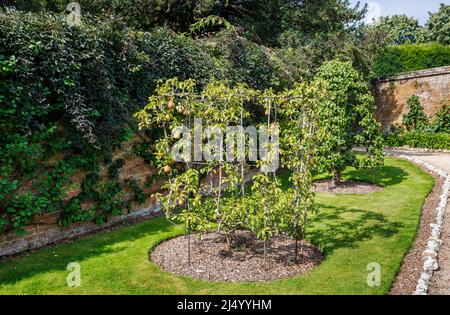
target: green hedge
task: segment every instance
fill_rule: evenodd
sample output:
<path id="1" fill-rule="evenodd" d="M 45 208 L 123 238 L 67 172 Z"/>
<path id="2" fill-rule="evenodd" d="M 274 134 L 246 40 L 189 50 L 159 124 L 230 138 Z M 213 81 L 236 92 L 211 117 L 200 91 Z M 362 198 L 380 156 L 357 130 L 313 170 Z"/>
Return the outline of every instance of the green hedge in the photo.
<path id="1" fill-rule="evenodd" d="M 404 72 L 413 71 L 450 65 L 450 46 L 441 45 L 436 43 L 430 44 L 413 44 L 394 46 L 389 46 L 384 53 L 374 64 L 374 72 L 376 76 L 380 77 L 392 75 Z"/>
<path id="2" fill-rule="evenodd" d="M 388 134 L 384 136 L 385 145 L 390 146 L 397 147 L 408 146 L 414 148 L 425 148 L 429 149 L 450 150 L 450 133 L 438 133 L 416 132 L 410 132 L 408 133 L 394 133 Z"/>
<path id="3" fill-rule="evenodd" d="M 220 33 L 218 37 L 200 41 L 178 35 L 167 29 L 155 29 L 150 32 L 135 31 L 126 27 L 119 21 L 100 22 L 84 17 L 82 27 L 68 27 L 63 14 L 13 12 L 0 15 L 0 139 L 0 230 L 11 226 L 19 232 L 36 214 L 64 210 L 60 221 L 64 224 L 81 220 L 93 220 L 101 224 L 108 214 L 119 215 L 127 206 L 121 195 L 125 184 L 117 182 L 117 175 L 99 177 L 101 167 L 111 167 L 116 174 L 122 164 L 112 160 L 111 152 L 125 141 L 135 138 L 131 131 L 138 132 L 132 115 L 146 103 L 158 79 L 177 77 L 182 80 L 192 77 L 203 86 L 213 78 L 243 82 L 260 89 L 271 87 L 282 90 L 295 79 L 286 64 L 272 52 L 233 33 Z M 67 200 L 71 177 L 79 170 L 89 174 L 82 184 L 83 190 L 79 195 Z M 153 143 L 139 143 L 135 150 L 145 158 Z M 96 200 L 96 205 L 87 212 L 82 210 L 80 204 L 87 200 Z M 141 189 L 131 182 L 137 197 Z M 32 187 L 26 186 L 32 178 Z"/>

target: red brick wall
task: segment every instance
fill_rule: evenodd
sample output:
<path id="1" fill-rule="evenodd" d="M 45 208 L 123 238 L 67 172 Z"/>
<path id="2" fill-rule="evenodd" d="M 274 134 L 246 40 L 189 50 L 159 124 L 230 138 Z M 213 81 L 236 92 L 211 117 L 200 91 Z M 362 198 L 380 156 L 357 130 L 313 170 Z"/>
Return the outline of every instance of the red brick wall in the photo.
<path id="1" fill-rule="evenodd" d="M 377 107 L 376 116 L 377 120 L 381 122 L 384 131 L 387 131 L 392 124 L 401 124 L 403 115 L 408 112 L 407 101 L 412 95 L 417 95 L 427 115 L 433 115 L 442 107 L 444 103 L 450 104 L 450 67 L 441 67 L 402 74 L 378 80 L 374 86 L 374 95 Z"/>
<path id="2" fill-rule="evenodd" d="M 79 236 L 94 232 L 119 223 L 130 220 L 153 215 L 160 211 L 160 207 L 153 199 L 149 199 L 145 204 L 140 206 L 140 209 L 117 217 L 110 217 L 107 223 L 100 226 L 90 222 L 78 222 L 74 223 L 69 226 L 62 226 L 57 223 L 59 217 L 59 213 L 45 214 L 36 218 L 34 223 L 26 227 L 26 234 L 21 235 L 17 235 L 14 231 L 10 231 L 0 236 L 0 257 L 19 253 L 29 249 L 34 249 L 51 243 L 64 241 Z"/>
<path id="3" fill-rule="evenodd" d="M 25 228 L 26 233 L 22 235 L 18 235 L 12 230 L 0 235 L 0 257 L 19 253 L 28 249 L 34 249 L 54 242 L 58 242 L 70 239 L 84 234 L 91 233 L 103 228 L 129 220 L 152 215 L 160 210 L 160 206 L 151 195 L 160 189 L 162 182 L 159 182 L 148 188 L 144 188 L 144 192 L 147 197 L 145 203 L 139 205 L 135 203 L 131 203 L 132 212 L 123 214 L 122 216 L 112 217 L 108 218 L 108 222 L 101 226 L 95 224 L 91 222 L 80 222 L 74 223 L 69 226 L 62 226 L 57 223 L 60 213 L 48 213 L 34 218 L 34 222 Z M 124 144 L 122 150 L 117 150 L 114 154 L 113 159 L 124 158 L 125 162 L 124 166 L 120 169 L 119 182 L 131 177 L 139 182 L 141 187 L 144 187 L 144 183 L 148 176 L 152 175 L 155 171 L 146 163 L 142 159 L 131 154 L 131 142 Z M 67 194 L 67 199 L 80 194 L 80 185 L 86 174 L 78 171 L 70 180 L 70 188 Z M 31 189 L 32 181 L 22 186 L 22 192 Z M 105 176 L 108 168 L 104 167 L 100 173 Z M 84 206 L 90 206 L 88 201 Z M 130 194 L 128 198 L 132 198 L 131 191 Z"/>

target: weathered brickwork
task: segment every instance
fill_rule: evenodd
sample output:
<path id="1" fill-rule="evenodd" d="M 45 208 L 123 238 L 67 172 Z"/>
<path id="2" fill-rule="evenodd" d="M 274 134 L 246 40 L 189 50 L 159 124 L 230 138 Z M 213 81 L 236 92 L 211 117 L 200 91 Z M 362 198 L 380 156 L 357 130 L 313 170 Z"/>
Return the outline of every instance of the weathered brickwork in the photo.
<path id="1" fill-rule="evenodd" d="M 450 66 L 447 66 L 402 74 L 378 80 L 374 85 L 374 94 L 377 106 L 376 117 L 381 123 L 384 131 L 387 131 L 394 124 L 401 124 L 403 115 L 408 112 L 407 101 L 412 95 L 417 95 L 427 115 L 433 115 L 442 107 L 445 102 L 450 103 Z"/>
<path id="2" fill-rule="evenodd" d="M 120 150 L 116 151 L 113 158 L 124 158 L 125 162 L 124 166 L 120 169 L 119 180 L 121 182 L 128 178 L 132 178 L 139 182 L 144 189 L 144 193 L 147 198 L 143 204 L 130 203 L 133 211 L 116 217 L 109 217 L 107 223 L 100 226 L 91 222 L 77 222 L 67 226 L 62 226 L 57 222 L 60 217 L 60 212 L 44 214 L 33 219 L 33 223 L 25 228 L 26 234 L 18 235 L 12 230 L 0 235 L 0 257 L 16 254 L 28 250 L 44 246 L 51 243 L 64 241 L 79 236 L 94 232 L 123 222 L 153 215 L 160 211 L 160 206 L 151 195 L 159 190 L 163 182 L 158 182 L 150 187 L 144 187 L 145 180 L 155 172 L 141 158 L 133 156 L 126 152 L 130 152 L 129 148 L 125 148 L 125 151 Z M 78 172 L 70 180 L 70 189 L 67 193 L 67 198 L 75 196 L 80 193 L 80 184 L 83 180 L 86 174 Z M 31 189 L 31 182 L 24 185 L 23 190 Z M 128 194 L 128 198 L 132 199 L 132 191 L 123 190 Z M 105 167 L 100 173 L 104 176 L 107 171 Z M 92 204 L 81 204 L 85 208 Z"/>
<path id="3" fill-rule="evenodd" d="M 59 213 L 46 214 L 36 218 L 35 223 L 25 228 L 27 234 L 17 235 L 13 230 L 0 236 L 0 257 L 16 254 L 26 250 L 38 248 L 56 242 L 60 242 L 72 239 L 75 237 L 94 232 L 117 224 L 123 222 L 139 218 L 152 216 L 160 211 L 159 205 L 152 200 L 148 200 L 146 205 L 141 205 L 139 210 L 128 213 L 121 216 L 113 217 L 109 218 L 108 222 L 100 226 L 90 222 L 80 222 L 74 223 L 69 226 L 62 226 L 57 223 L 59 217 Z"/>

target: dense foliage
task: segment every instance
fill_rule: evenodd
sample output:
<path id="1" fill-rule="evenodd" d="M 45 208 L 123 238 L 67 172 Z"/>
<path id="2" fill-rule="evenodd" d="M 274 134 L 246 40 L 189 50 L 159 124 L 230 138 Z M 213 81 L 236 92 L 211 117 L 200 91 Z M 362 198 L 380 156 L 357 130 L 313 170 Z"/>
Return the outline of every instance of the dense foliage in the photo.
<path id="1" fill-rule="evenodd" d="M 377 21 L 374 27 L 381 30 L 385 32 L 387 36 L 386 41 L 391 45 L 415 44 L 421 41 L 424 35 L 422 26 L 420 25 L 418 20 L 408 16 L 404 15 L 395 15 L 391 16 L 381 17 L 379 21 Z"/>
<path id="2" fill-rule="evenodd" d="M 376 76 L 385 76 L 408 71 L 420 70 L 430 68 L 450 65 L 450 25 L 450 5 L 441 4 L 438 12 L 429 12 L 429 18 L 425 26 L 421 26 L 417 19 L 403 15 L 398 15 L 383 17 L 369 28 L 380 33 L 388 45 L 383 55 L 378 58 L 374 65 L 374 71 Z"/>
<path id="3" fill-rule="evenodd" d="M 386 49 L 382 57 L 379 58 L 374 64 L 374 72 L 378 77 L 391 75 L 403 72 L 413 71 L 450 65 L 450 46 L 446 46 L 434 43 L 434 44 L 407 45 L 391 46 Z"/>
<path id="4" fill-rule="evenodd" d="M 396 147 L 400 147 L 404 146 L 416 148 L 423 148 L 443 150 L 450 150 L 450 133 L 413 132 L 404 132 L 402 133 L 394 133 L 388 134 L 384 136 L 385 145 L 390 146 Z"/>
<path id="5" fill-rule="evenodd" d="M 94 15 L 101 19 L 121 19 L 129 26 L 143 30 L 149 30 L 154 27 L 166 26 L 177 32 L 188 32 L 191 25 L 202 19 L 212 16 L 220 17 L 241 28 L 248 38 L 274 44 L 277 42 L 277 37 L 286 30 L 293 29 L 301 30 L 305 34 L 310 34 L 316 32 L 342 31 L 348 28 L 348 25 L 363 19 L 364 8 L 351 7 L 348 0 L 327 0 L 320 3 L 316 1 L 270 0 L 266 1 L 252 0 L 221 0 L 217 1 L 209 0 L 204 1 L 146 0 L 125 0 L 121 1 L 103 0 L 79 0 L 83 14 Z M 4 6 L 13 6 L 20 10 L 36 12 L 46 10 L 56 12 L 63 12 L 67 4 L 66 0 L 7 0 Z M 331 18 L 319 18 L 327 16 Z"/>
<path id="6" fill-rule="evenodd" d="M 394 15 L 380 18 L 372 27 L 385 33 L 386 37 L 387 43 L 391 45 L 415 44 L 435 42 L 444 45 L 450 45 L 450 5 L 446 5 L 441 3 L 438 12 L 429 12 L 429 18 L 425 26 L 421 26 L 417 19 L 403 15 Z"/>
<path id="7" fill-rule="evenodd" d="M 426 26 L 427 30 L 426 31 L 426 35 L 425 39 L 429 41 L 436 42 L 440 43 L 444 45 L 450 45 L 450 5 L 446 5 L 441 2 L 438 12 L 430 13 L 430 16 Z"/>
<path id="8" fill-rule="evenodd" d="M 1 186 L 0 219 L 1 227 L 13 225 L 19 231 L 37 214 L 65 209 L 60 222 L 64 223 L 93 218 L 99 223 L 105 220 L 104 212 L 117 214 L 129 206 L 123 203 L 121 192 L 127 186 L 125 182 L 118 186 L 117 178 L 110 179 L 98 176 L 99 169 L 112 163 L 111 152 L 125 140 L 136 137 L 137 130 L 131 114 L 145 104 L 158 79 L 176 76 L 182 79 L 189 77 L 197 79 L 200 85 L 206 85 L 211 78 L 224 78 L 234 81 L 243 81 L 254 87 L 265 88 L 271 85 L 280 89 L 290 84 L 295 76 L 289 72 L 290 68 L 275 53 L 261 47 L 230 31 L 222 35 L 229 38 L 228 43 L 205 43 L 178 35 L 166 29 L 156 29 L 151 32 L 140 32 L 124 28 L 120 22 L 92 23 L 85 19 L 82 27 L 71 28 L 65 23 L 64 16 L 39 13 L 31 14 L 17 13 L 0 14 L 0 74 L 1 78 L 0 117 Z M 66 194 L 72 184 L 69 179 L 79 170 L 92 175 L 80 196 L 68 200 Z M 88 199 L 99 200 L 99 207 L 87 213 L 81 212 L 81 204 Z M 136 144 L 140 155 L 147 156 L 145 144 Z M 129 181 L 137 192 L 140 188 L 133 182 Z M 114 207 L 104 205 L 114 201 Z"/>
<path id="9" fill-rule="evenodd" d="M 427 117 L 418 97 L 414 95 L 408 99 L 407 103 L 409 110 L 403 117 L 402 125 L 393 127 L 390 133 L 384 136 L 385 144 L 389 146 L 406 146 L 418 148 L 441 149 L 450 149 L 450 109 L 449 105 L 444 103 L 440 110 L 433 117 Z"/>
<path id="10" fill-rule="evenodd" d="M 382 162 L 382 139 L 380 135 L 381 128 L 379 123 L 375 121 L 373 114 L 375 110 L 375 103 L 369 87 L 361 78 L 359 73 L 353 68 L 349 62 L 333 61 L 324 64 L 320 69 L 316 79 L 324 82 L 327 93 L 327 98 L 317 109 L 320 134 L 317 140 L 317 152 L 318 168 L 320 172 L 332 172 L 334 182 L 339 184 L 341 171 L 347 166 L 364 167 L 372 167 L 379 166 Z M 362 159 L 357 159 L 353 150 L 353 146 L 363 146 L 367 148 L 368 156 Z"/>

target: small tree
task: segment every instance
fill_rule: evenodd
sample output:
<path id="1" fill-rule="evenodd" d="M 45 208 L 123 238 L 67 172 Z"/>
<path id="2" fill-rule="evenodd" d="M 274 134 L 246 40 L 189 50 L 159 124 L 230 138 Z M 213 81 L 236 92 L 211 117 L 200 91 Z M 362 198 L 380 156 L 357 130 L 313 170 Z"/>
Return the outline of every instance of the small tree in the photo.
<path id="1" fill-rule="evenodd" d="M 340 184 L 342 170 L 347 166 L 362 167 L 372 167 L 380 165 L 383 161 L 381 127 L 379 123 L 374 119 L 375 103 L 368 84 L 362 80 L 361 76 L 352 66 L 350 62 L 335 60 L 322 64 L 315 79 L 326 88 L 326 99 L 319 104 L 317 112 L 318 129 L 317 138 L 317 158 L 318 170 L 322 172 L 327 171 L 333 174 L 332 180 L 334 185 Z M 353 150 L 353 146 L 362 146 L 366 147 L 368 155 L 361 159 L 357 159 Z"/>
<path id="2" fill-rule="evenodd" d="M 428 119 L 424 112 L 424 109 L 420 102 L 419 98 L 415 94 L 407 100 L 407 105 L 409 109 L 409 112 L 403 116 L 403 124 L 407 131 L 425 131 L 428 127 L 429 124 Z"/>
<path id="3" fill-rule="evenodd" d="M 297 242 L 304 239 L 307 213 L 314 210 L 314 195 L 311 191 L 315 133 L 315 118 L 314 113 L 324 96 L 321 80 L 312 84 L 298 84 L 294 90 L 279 94 L 271 90 L 267 90 L 260 94 L 243 85 L 231 87 L 224 82 L 212 82 L 198 94 L 194 94 L 195 82 L 191 80 L 181 81 L 172 79 L 159 83 L 155 94 L 150 98 L 147 106 L 135 115 L 141 128 L 152 128 L 156 137 L 154 150 L 157 165 L 161 174 L 165 174 L 167 181 L 163 187 L 165 191 L 156 194 L 168 218 L 177 219 L 184 224 L 188 242 L 187 261 L 191 263 L 191 236 L 192 232 L 205 233 L 215 222 L 219 232 L 224 232 L 231 250 L 234 239 L 234 232 L 238 229 L 245 229 L 254 233 L 264 244 L 264 268 L 266 268 L 267 242 L 270 238 L 281 233 L 287 233 L 296 239 L 295 261 L 297 261 Z M 243 128 L 243 120 L 250 115 L 244 108 L 244 102 L 254 99 L 266 110 L 267 121 L 260 125 L 259 146 L 260 159 L 255 163 L 261 172 L 254 176 L 251 188 L 253 194 L 245 195 L 245 160 L 224 159 L 223 144 L 223 132 L 229 124 L 240 126 L 242 131 L 237 135 L 240 140 L 246 137 Z M 220 129 L 218 142 L 202 138 L 203 156 L 209 148 L 218 152 L 208 152 L 216 157 L 206 162 L 191 161 L 187 155 L 184 163 L 174 161 L 171 152 L 175 148 L 182 147 L 190 138 L 181 137 L 178 128 L 182 125 L 191 127 L 192 113 L 198 118 L 203 118 L 207 125 Z M 284 158 L 282 163 L 293 171 L 291 178 L 293 187 L 283 194 L 280 179 L 275 175 L 279 159 L 278 140 L 281 126 L 285 129 L 281 134 Z M 186 155 L 191 154 L 191 145 L 186 145 Z M 245 146 L 240 155 L 248 151 Z M 184 128 L 182 133 L 192 133 Z M 204 196 L 211 192 L 211 198 Z M 223 199 L 224 191 L 228 193 Z M 230 144 L 235 154 L 234 146 Z M 248 152 L 253 151 L 249 146 Z"/>
<path id="4" fill-rule="evenodd" d="M 281 202 L 287 206 L 283 214 L 287 227 L 287 233 L 295 239 L 295 247 L 294 262 L 298 263 L 298 242 L 305 239 L 307 218 L 309 212 L 315 211 L 314 200 L 314 194 L 311 189 L 312 185 L 312 168 L 314 160 L 315 135 L 316 127 L 316 118 L 315 111 L 320 103 L 324 98 L 324 94 L 323 87 L 316 82 L 315 84 L 301 83 L 296 85 L 294 89 L 285 92 L 281 106 L 281 112 L 283 116 L 282 127 L 282 135 L 283 165 L 291 171 L 290 181 L 293 187 L 288 189 L 287 193 L 284 197 L 285 201 Z"/>
<path id="5" fill-rule="evenodd" d="M 150 97 L 147 105 L 135 115 L 139 123 L 140 129 L 152 128 L 157 135 L 162 131 L 162 136 L 155 141 L 155 160 L 160 173 L 167 177 L 167 183 L 162 187 L 167 192 L 154 194 L 160 202 L 167 218 L 178 219 L 185 225 L 185 233 L 188 237 L 188 265 L 191 260 L 191 249 L 190 245 L 191 233 L 197 231 L 205 231 L 209 222 L 209 218 L 205 207 L 201 207 L 202 201 L 201 175 L 205 172 L 201 169 L 190 168 L 190 152 L 183 152 L 185 163 L 184 168 L 181 162 L 175 163 L 170 149 L 176 140 L 183 142 L 189 141 L 190 137 L 179 140 L 179 135 L 174 136 L 174 130 L 181 125 L 191 125 L 191 115 L 195 110 L 195 103 L 192 97 L 195 87 L 194 80 L 179 81 L 176 77 L 165 81 L 159 81 L 154 95 Z"/>
<path id="6" fill-rule="evenodd" d="M 281 193 L 281 183 L 279 179 L 268 174 L 261 173 L 254 176 L 252 186 L 252 193 L 251 198 L 247 199 L 251 208 L 248 220 L 249 229 L 255 233 L 257 238 L 264 241 L 263 242 L 264 269 L 267 269 L 266 257 L 267 247 L 267 241 L 272 237 L 279 234 L 280 230 L 279 228 L 282 216 L 283 205 L 280 201 Z"/>
<path id="7" fill-rule="evenodd" d="M 450 106 L 446 104 L 434 115 L 432 126 L 432 131 L 438 133 L 450 133 Z"/>

